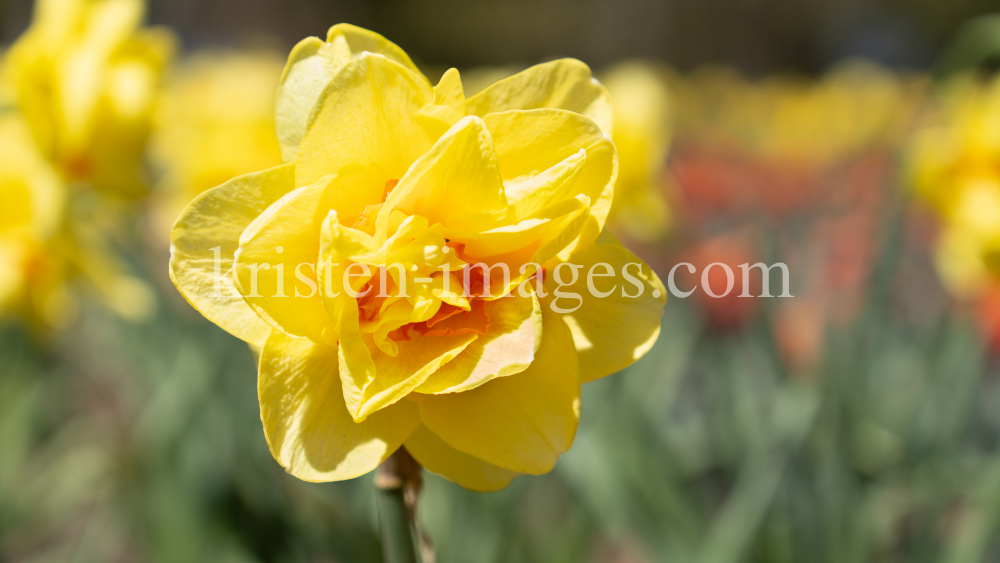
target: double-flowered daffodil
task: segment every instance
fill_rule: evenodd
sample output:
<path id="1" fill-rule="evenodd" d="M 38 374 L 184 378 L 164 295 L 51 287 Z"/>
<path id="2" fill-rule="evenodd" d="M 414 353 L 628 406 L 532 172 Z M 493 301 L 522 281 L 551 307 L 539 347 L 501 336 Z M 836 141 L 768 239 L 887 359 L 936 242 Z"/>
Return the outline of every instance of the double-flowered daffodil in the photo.
<path id="1" fill-rule="evenodd" d="M 38 0 L 31 26 L 11 47 L 4 60 L 3 79 L 14 94 L 40 149 L 66 182 L 86 182 L 99 189 L 119 195 L 132 196 L 142 193 L 140 164 L 161 73 L 173 50 L 173 36 L 161 28 L 140 29 L 144 8 L 142 0 Z"/>
<path id="2" fill-rule="evenodd" d="M 274 458 L 292 474 L 308 481 L 343 480 L 370 472 L 402 445 L 427 468 L 474 490 L 502 489 L 518 474 L 545 474 L 573 441 L 580 412 L 580 384 L 619 371 L 643 355 L 657 338 L 666 292 L 651 269 L 603 232 L 618 168 L 616 150 L 610 139 L 611 105 L 607 91 L 578 60 L 559 60 L 529 68 L 466 99 L 458 71 L 451 69 L 433 86 L 400 48 L 374 33 L 348 25 L 331 27 L 327 39 L 307 38 L 292 50 L 276 98 L 276 126 L 284 165 L 233 179 L 200 195 L 181 215 L 172 232 L 171 276 L 181 293 L 209 319 L 252 345 L 261 347 L 257 388 L 265 434 Z"/>

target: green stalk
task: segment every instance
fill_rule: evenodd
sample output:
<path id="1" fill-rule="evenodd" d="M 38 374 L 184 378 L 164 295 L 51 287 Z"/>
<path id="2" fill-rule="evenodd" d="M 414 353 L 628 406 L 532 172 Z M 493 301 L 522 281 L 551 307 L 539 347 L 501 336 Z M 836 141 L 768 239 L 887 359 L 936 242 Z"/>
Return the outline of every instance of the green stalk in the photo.
<path id="1" fill-rule="evenodd" d="M 378 491 L 378 510 L 381 541 L 384 563 L 419 563 L 416 544 L 414 540 L 415 532 L 414 516 L 416 499 L 421 483 L 420 466 L 402 446 L 378 468 L 375 478 L 375 484 Z"/>

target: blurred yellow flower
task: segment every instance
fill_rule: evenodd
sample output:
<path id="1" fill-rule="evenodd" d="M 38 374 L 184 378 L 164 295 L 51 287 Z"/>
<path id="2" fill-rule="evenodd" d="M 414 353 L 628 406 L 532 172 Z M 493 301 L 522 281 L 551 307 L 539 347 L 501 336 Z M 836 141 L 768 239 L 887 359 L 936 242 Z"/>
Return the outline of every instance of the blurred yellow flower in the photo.
<path id="1" fill-rule="evenodd" d="M 126 318 L 141 319 L 149 314 L 155 303 L 151 291 L 143 282 L 124 274 L 124 269 L 90 220 L 74 220 L 72 201 L 62 180 L 49 163 L 38 151 L 28 125 L 17 111 L 7 111 L 0 115 L 0 314 L 15 314 L 38 329 L 63 327 L 75 318 L 78 306 L 71 285 L 77 278 L 102 303 Z"/>
<path id="2" fill-rule="evenodd" d="M 103 191 L 125 196 L 134 196 L 143 193 L 140 162 L 150 127 L 151 114 L 161 73 L 173 51 L 173 35 L 163 29 L 139 28 L 145 10 L 141 0 L 38 0 L 31 26 L 10 48 L 3 62 L 3 78 L 28 122 L 38 146 L 66 182 L 84 181 Z"/>
<path id="3" fill-rule="evenodd" d="M 1000 146 L 1000 79 L 985 83 L 980 77 L 960 76 L 949 81 L 941 90 L 935 113 L 927 125 L 914 134 L 909 155 L 913 184 L 918 193 L 933 205 L 942 218 L 943 229 L 936 253 L 939 272 L 950 289 L 961 296 L 973 297 L 985 291 L 1000 275 Z"/>
<path id="4" fill-rule="evenodd" d="M 580 411 L 580 384 L 620 370 L 642 356 L 656 340 L 666 292 L 653 271 L 602 231 L 610 208 L 617 169 L 617 155 L 609 136 L 612 106 L 607 92 L 580 61 L 565 59 L 531 67 L 466 99 L 458 72 L 452 68 L 433 86 L 400 48 L 370 31 L 343 24 L 331 27 L 326 41 L 310 37 L 293 48 L 278 89 L 275 123 L 285 165 L 236 178 L 201 195 L 181 214 L 172 233 L 171 276 L 181 293 L 209 319 L 252 345 L 262 346 L 258 382 L 262 422 L 272 454 L 291 474 L 308 481 L 343 480 L 370 472 L 402 445 L 425 467 L 474 490 L 499 490 L 519 473 L 545 474 L 573 441 Z M 615 273 L 631 264 L 627 298 L 622 281 L 585 275 L 599 262 Z"/>
<path id="5" fill-rule="evenodd" d="M 157 181 L 156 232 L 167 233 L 180 212 L 195 196 L 234 177 L 282 164 L 274 127 L 275 87 L 282 73 L 284 59 L 271 51 L 254 51 L 208 51 L 196 54 L 178 68 L 169 78 L 157 112 L 151 146 L 152 159 L 162 177 Z"/>
<path id="6" fill-rule="evenodd" d="M 735 145 L 753 150 L 761 157 L 816 166 L 829 165 L 873 146 L 884 146 L 898 140 L 905 131 L 918 101 L 919 81 L 901 78 L 869 62 L 850 60 L 839 64 L 816 82 L 781 76 L 750 82 L 729 69 L 709 69 L 671 84 L 679 107 L 676 136 L 722 146 Z"/>
<path id="7" fill-rule="evenodd" d="M 0 115 L 0 311 L 18 313 L 34 321 L 49 325 L 62 325 L 70 308 L 59 261 L 51 259 L 45 247 L 59 234 L 65 205 L 65 187 L 56 173 L 37 151 L 27 125 L 18 113 L 8 110 Z"/>
<path id="8" fill-rule="evenodd" d="M 628 238 L 643 241 L 652 241 L 661 237 L 669 229 L 670 213 L 664 194 L 666 160 L 672 134 L 673 108 L 671 96 L 664 71 L 651 64 L 640 61 L 630 61 L 614 66 L 604 77 L 604 82 L 611 94 L 614 104 L 614 128 L 613 139 L 620 158 L 620 165 L 610 221 L 612 228 Z"/>

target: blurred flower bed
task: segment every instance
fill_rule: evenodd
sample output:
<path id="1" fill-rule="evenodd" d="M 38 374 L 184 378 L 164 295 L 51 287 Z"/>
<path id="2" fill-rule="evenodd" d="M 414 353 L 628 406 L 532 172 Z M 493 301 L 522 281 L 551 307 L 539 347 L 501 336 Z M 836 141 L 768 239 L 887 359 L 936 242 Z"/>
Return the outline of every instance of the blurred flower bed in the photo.
<path id="1" fill-rule="evenodd" d="M 584 409 L 574 446 L 547 476 L 519 478 L 502 492 L 477 495 L 429 473 L 418 516 L 436 545 L 437 561 L 610 562 L 992 561 L 1000 557 L 1000 365 L 1000 81 L 984 66 L 944 77 L 890 71 L 870 62 L 849 59 L 816 77 L 774 76 L 751 79 L 723 67 L 683 73 L 648 61 L 625 61 L 596 72 L 615 98 L 614 139 L 621 161 L 610 225 L 666 280 L 675 264 L 689 262 L 697 273 L 677 268 L 675 281 L 691 298 L 669 298 L 659 341 L 647 357 L 620 374 L 584 387 Z M 202 318 L 175 292 L 165 274 L 170 225 L 190 199 L 227 179 L 281 162 L 272 109 L 285 54 L 264 49 L 185 51 L 169 30 L 143 26 L 143 5 L 135 0 L 40 0 L 32 26 L 0 61 L 0 561 L 376 561 L 380 555 L 371 479 L 312 485 L 287 475 L 269 454 L 260 423 L 253 357 L 247 347 Z M 792 298 L 741 298 L 740 264 L 787 264 Z M 737 273 L 733 291 L 718 299 L 705 292 L 701 272 L 717 262 Z M 512 71 L 508 69 L 463 69 L 468 95 Z M 706 276 L 716 293 L 728 283 L 723 268 Z M 768 280 L 772 296 L 781 292 L 781 272 L 772 270 Z M 755 296 L 763 289 L 759 276 L 749 288 Z"/>

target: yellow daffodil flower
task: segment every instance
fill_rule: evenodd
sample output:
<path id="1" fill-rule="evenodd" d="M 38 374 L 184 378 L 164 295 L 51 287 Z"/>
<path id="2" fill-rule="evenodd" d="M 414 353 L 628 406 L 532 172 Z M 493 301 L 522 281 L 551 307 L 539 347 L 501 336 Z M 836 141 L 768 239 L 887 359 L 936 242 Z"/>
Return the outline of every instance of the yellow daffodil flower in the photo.
<path id="1" fill-rule="evenodd" d="M 158 181 L 155 224 L 158 232 L 167 233 L 180 212 L 195 196 L 234 177 L 281 164 L 280 152 L 275 134 L 274 120 L 275 86 L 281 75 L 285 60 L 272 52 L 263 50 L 242 52 L 209 51 L 196 54 L 183 64 L 169 78 L 157 112 L 151 146 L 152 158 L 163 177 Z"/>
<path id="2" fill-rule="evenodd" d="M 913 185 L 920 195 L 930 202 L 942 218 L 943 229 L 936 253 L 938 269 L 946 285 L 956 294 L 972 298 L 989 289 L 1000 272 L 1000 167 L 1000 81 L 984 82 L 978 77 L 964 76 L 955 78 L 943 87 L 936 113 L 925 127 L 914 134 L 909 157 Z"/>
<path id="3" fill-rule="evenodd" d="M 669 228 L 670 212 L 664 193 L 666 159 L 671 140 L 673 113 L 672 100 L 663 71 L 650 64 L 639 61 L 631 61 L 614 66 L 603 78 L 614 102 L 614 142 L 620 158 L 619 174 L 615 188 L 615 199 L 610 220 L 612 228 L 628 238 L 641 241 L 654 241 L 664 235 Z"/>
<path id="4" fill-rule="evenodd" d="M 610 208 L 618 164 L 610 137 L 611 103 L 607 91 L 578 60 L 559 60 L 529 68 L 466 99 L 458 71 L 451 69 L 433 86 L 400 48 L 373 32 L 344 24 L 331 27 L 326 41 L 310 37 L 293 48 L 277 91 L 276 124 L 284 165 L 242 176 L 201 194 L 181 215 L 172 232 L 171 276 L 183 296 L 209 319 L 248 343 L 262 347 L 257 383 L 264 431 L 274 458 L 292 474 L 307 481 L 343 480 L 368 473 L 402 445 L 425 467 L 474 490 L 497 490 L 518 474 L 545 474 L 573 442 L 580 411 L 580 384 L 623 369 L 644 354 L 657 338 L 666 292 L 652 270 L 603 231 Z"/>
<path id="5" fill-rule="evenodd" d="M 139 29 L 144 10 L 142 0 L 38 0 L 30 28 L 11 47 L 4 60 L 3 78 L 14 93 L 17 104 L 30 125 L 37 144 L 66 182 L 85 181 L 99 189 L 119 195 L 132 196 L 142 193 L 140 162 L 150 127 L 151 112 L 161 73 L 173 50 L 173 35 L 162 29 Z"/>
<path id="6" fill-rule="evenodd" d="M 60 177 L 36 147 L 28 125 L 18 112 L 8 111 L 0 115 L 0 313 L 15 314 L 39 330 L 62 327 L 74 319 L 78 306 L 71 284 L 79 279 L 98 301 L 125 317 L 136 320 L 147 317 L 155 303 L 151 291 L 142 281 L 124 274 L 125 270 L 89 218 L 76 220 L 70 195 Z"/>

